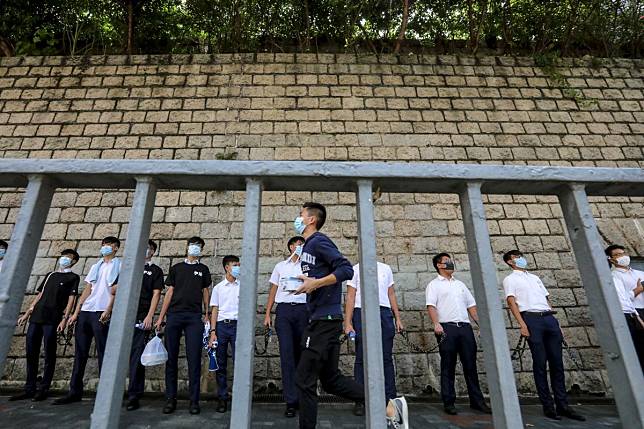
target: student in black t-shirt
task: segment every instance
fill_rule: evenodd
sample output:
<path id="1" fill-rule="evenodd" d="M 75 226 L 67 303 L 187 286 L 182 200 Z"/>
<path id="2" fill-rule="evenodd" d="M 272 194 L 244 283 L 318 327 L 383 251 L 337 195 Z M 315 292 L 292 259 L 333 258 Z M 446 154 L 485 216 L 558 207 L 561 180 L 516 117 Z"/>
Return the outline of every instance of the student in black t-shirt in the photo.
<path id="1" fill-rule="evenodd" d="M 176 410 L 177 382 L 179 348 L 182 332 L 185 333 L 186 355 L 188 366 L 190 402 L 189 413 L 194 414 L 200 414 L 199 400 L 200 392 L 201 358 L 204 323 L 207 319 L 209 300 L 209 288 L 212 282 L 211 275 L 207 266 L 199 262 L 205 242 L 199 237 L 193 237 L 188 240 L 187 256 L 185 260 L 171 267 L 165 283 L 168 287 L 159 317 L 155 325 L 159 331 L 167 314 L 167 322 L 165 328 L 165 343 L 168 354 L 165 371 L 166 395 L 167 402 L 163 409 L 163 414 L 170 414 Z"/>
<path id="2" fill-rule="evenodd" d="M 56 334 L 65 330 L 78 290 L 80 276 L 72 272 L 71 268 L 79 259 L 78 253 L 72 249 L 67 249 L 61 252 L 61 256 L 58 260 L 58 270 L 48 273 L 38 289 L 38 294 L 23 316 L 18 319 L 18 325 L 22 326 L 29 320 L 26 340 L 27 378 L 25 385 L 25 392 L 11 397 L 11 401 L 32 398 L 33 401 L 41 401 L 47 398 L 56 363 L 57 339 Z M 36 382 L 39 363 L 40 349 L 43 342 L 45 347 L 45 358 L 43 379 L 38 387 Z"/>
<path id="3" fill-rule="evenodd" d="M 153 240 L 149 240 L 146 252 L 141 289 L 131 350 L 130 362 L 127 411 L 137 410 L 140 406 L 139 401 L 144 392 L 145 378 L 145 368 L 141 363 L 141 357 L 153 326 L 153 318 L 157 308 L 163 288 L 163 273 L 162 269 L 150 261 L 157 251 L 157 245 Z M 118 285 L 114 285 L 111 293 L 116 294 Z"/>

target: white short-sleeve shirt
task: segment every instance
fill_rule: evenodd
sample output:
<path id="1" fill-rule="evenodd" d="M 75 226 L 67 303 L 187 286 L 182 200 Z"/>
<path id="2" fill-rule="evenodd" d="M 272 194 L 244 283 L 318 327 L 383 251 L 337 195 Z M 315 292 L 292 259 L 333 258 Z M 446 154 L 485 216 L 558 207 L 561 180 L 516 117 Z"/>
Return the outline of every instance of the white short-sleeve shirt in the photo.
<path id="1" fill-rule="evenodd" d="M 637 287 L 638 278 L 644 284 L 644 272 L 630 268 L 629 269 L 625 269 L 613 267 L 612 271 L 613 275 L 618 277 L 623 283 L 625 288 L 631 290 L 631 291 Z M 644 293 L 640 293 L 639 295 L 633 298 L 633 307 L 640 309 L 644 309 Z"/>
<path id="2" fill-rule="evenodd" d="M 512 295 L 515 299 L 520 312 L 528 311 L 533 312 L 550 311 L 552 309 L 547 299 L 549 294 L 539 277 L 526 271 L 515 270 L 503 279 L 503 286 L 506 299 Z"/>
<path id="3" fill-rule="evenodd" d="M 378 285 L 379 295 L 379 305 L 384 307 L 391 308 L 388 293 L 389 288 L 394 285 L 393 274 L 390 266 L 381 262 L 377 262 Z M 347 282 L 347 286 L 352 287 L 356 289 L 355 303 L 354 308 L 361 308 L 361 296 L 360 279 L 359 264 L 353 265 L 354 274 L 352 279 Z"/>
<path id="4" fill-rule="evenodd" d="M 298 303 L 302 304 L 306 303 L 306 294 L 302 294 L 296 295 L 287 291 L 282 290 L 280 284 L 280 280 L 289 277 L 297 277 L 302 274 L 301 263 L 300 258 L 294 263 L 289 256 L 287 260 L 279 262 L 275 266 L 269 281 L 272 285 L 278 285 L 275 300 L 276 303 Z"/>
<path id="5" fill-rule="evenodd" d="M 210 300 L 210 306 L 218 306 L 218 312 L 217 321 L 227 320 L 238 320 L 239 295 L 240 287 L 239 279 L 233 282 L 229 282 L 226 278 L 214 286 L 212 292 Z"/>
<path id="6" fill-rule="evenodd" d="M 467 309 L 477 305 L 472 294 L 464 283 L 454 278 L 448 279 L 439 275 L 426 286 L 426 305 L 435 307 L 438 313 L 439 323 L 456 322 L 462 322 L 469 323 L 469 317 Z"/>
<path id="7" fill-rule="evenodd" d="M 614 284 L 620 303 L 623 313 L 627 313 L 631 314 L 637 312 L 633 302 L 633 295 L 632 289 L 626 286 L 619 276 L 613 270 L 612 275 Z"/>
<path id="8" fill-rule="evenodd" d="M 91 312 L 101 312 L 106 310 L 109 305 L 111 297 L 111 289 L 108 283 L 109 275 L 114 265 L 113 260 L 103 261 L 99 269 L 99 270 L 96 282 L 92 283 L 92 289 L 91 293 L 82 305 L 81 310 Z M 87 276 L 84 280 L 89 283 Z"/>

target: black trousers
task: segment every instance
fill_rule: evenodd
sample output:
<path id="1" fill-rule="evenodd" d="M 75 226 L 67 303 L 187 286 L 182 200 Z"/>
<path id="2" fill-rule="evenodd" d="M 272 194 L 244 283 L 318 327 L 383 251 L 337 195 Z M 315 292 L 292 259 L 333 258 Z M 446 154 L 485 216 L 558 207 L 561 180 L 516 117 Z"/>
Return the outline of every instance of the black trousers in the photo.
<path id="1" fill-rule="evenodd" d="M 439 346 L 439 352 L 441 359 L 440 365 L 441 369 L 441 394 L 442 400 L 445 406 L 449 406 L 454 405 L 456 397 L 454 385 L 455 379 L 455 373 L 457 358 L 460 359 L 471 405 L 476 407 L 484 404 L 484 400 L 480 387 L 478 376 L 476 363 L 477 347 L 472 328 L 470 324 L 466 323 L 460 323 L 459 325 L 448 323 L 441 323 L 442 326 L 447 336 Z"/>
<path id="2" fill-rule="evenodd" d="M 140 399 L 144 393 L 145 381 L 145 367 L 141 363 L 141 357 L 149 337 L 150 331 L 143 330 L 138 328 L 134 328 L 134 332 L 130 357 L 128 393 L 128 399 Z"/>
<path id="3" fill-rule="evenodd" d="M 178 375 L 178 360 L 179 356 L 180 340 L 183 332 L 185 335 L 185 339 L 186 357 L 188 365 L 189 389 L 190 402 L 198 402 L 200 397 L 201 360 L 203 343 L 202 344 L 204 326 L 201 313 L 184 312 L 168 313 L 165 331 L 165 343 L 168 354 L 168 359 L 165 367 L 166 399 L 176 399 L 177 395 Z"/>
<path id="4" fill-rule="evenodd" d="M 37 379 L 39 364 L 40 351 L 42 343 L 44 342 L 44 369 L 42 381 L 40 385 L 40 390 L 44 391 L 48 391 L 53 377 L 56 363 L 56 358 L 57 344 L 56 331 L 57 325 L 36 323 L 30 323 L 27 331 L 26 342 L 27 377 L 25 387 L 25 392 L 33 394 L 37 389 Z"/>
<path id="5" fill-rule="evenodd" d="M 296 384 L 298 392 L 300 409 L 299 422 L 300 429 L 315 429 L 317 420 L 317 383 L 319 378 L 323 388 L 327 392 L 350 400 L 354 402 L 364 402 L 364 388 L 350 377 L 344 376 L 338 369 L 340 349 L 339 337 L 343 333 L 341 320 L 317 320 L 311 322 L 304 331 L 302 342 L 302 352 L 296 373 Z"/>
<path id="6" fill-rule="evenodd" d="M 558 321 L 553 315 L 542 316 L 525 313 L 521 313 L 530 333 L 527 341 L 532 355 L 533 365 L 533 373 L 538 396 L 544 408 L 550 409 L 555 405 L 557 410 L 568 408 L 568 401 L 565 386 L 565 377 L 562 353 L 562 346 L 563 338 Z M 550 384 L 554 398 L 554 402 L 548 384 L 548 369 L 550 373 Z"/>
<path id="7" fill-rule="evenodd" d="M 86 365 L 90 354 L 92 339 L 95 339 L 98 361 L 99 377 L 102 365 L 106 342 L 108 334 L 109 323 L 102 323 L 98 320 L 103 312 L 95 312 L 81 311 L 75 329 L 75 351 L 74 364 L 70 384 L 70 390 L 69 395 L 77 397 L 81 397 L 84 389 L 83 380 Z"/>
<path id="8" fill-rule="evenodd" d="M 644 328 L 639 326 L 639 322 L 634 315 L 625 314 L 629 331 L 637 354 L 642 371 L 644 372 Z"/>

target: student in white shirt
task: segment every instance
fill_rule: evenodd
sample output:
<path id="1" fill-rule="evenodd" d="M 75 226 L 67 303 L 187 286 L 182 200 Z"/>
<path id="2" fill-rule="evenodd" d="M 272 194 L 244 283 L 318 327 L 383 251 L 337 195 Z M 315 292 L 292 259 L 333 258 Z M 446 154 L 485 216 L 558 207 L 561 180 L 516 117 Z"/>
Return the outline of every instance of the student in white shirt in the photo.
<path id="1" fill-rule="evenodd" d="M 290 418 L 295 417 L 298 406 L 298 396 L 295 381 L 295 372 L 301 356 L 301 341 L 304 330 L 308 324 L 309 314 L 306 303 L 306 294 L 297 295 L 284 289 L 284 285 L 291 279 L 299 277 L 302 273 L 300 257 L 305 239 L 300 236 L 294 236 L 288 240 L 287 247 L 289 254 L 289 258 L 276 264 L 270 279 L 270 289 L 265 314 L 264 325 L 269 328 L 273 325 L 271 321 L 271 311 L 274 303 L 277 303 L 274 326 L 279 340 L 279 346 L 284 400 L 286 404 L 285 416 Z"/>
<path id="2" fill-rule="evenodd" d="M 504 254 L 503 260 L 514 271 L 503 280 L 504 291 L 508 306 L 520 327 L 521 336 L 526 337 L 531 352 L 533 363 L 533 374 L 538 395 L 543 407 L 544 415 L 549 418 L 556 420 L 561 420 L 561 416 L 580 421 L 585 421 L 584 417 L 580 415 L 569 406 L 565 385 L 565 377 L 562 353 L 563 335 L 548 299 L 549 294 L 540 279 L 526 270 L 528 263 L 526 259 L 519 250 L 512 250 Z M 548 384 L 548 368 L 550 372 L 550 383 L 554 396 L 554 402 Z"/>
<path id="3" fill-rule="evenodd" d="M 454 404 L 456 397 L 454 385 L 457 356 L 461 363 L 467 388 L 471 408 L 491 415 L 491 409 L 485 402 L 480 387 L 476 365 L 477 345 L 470 322 L 470 318 L 478 324 L 478 316 L 474 298 L 464 283 L 454 278 L 455 265 L 449 253 L 438 253 L 432 260 L 434 267 L 439 275 L 426 286 L 426 303 L 429 316 L 434 326 L 434 332 L 440 344 L 439 349 L 441 360 L 441 395 L 445 412 L 450 415 L 457 415 L 457 410 Z"/>
<path id="4" fill-rule="evenodd" d="M 396 398 L 395 369 L 393 359 L 393 344 L 396 331 L 400 332 L 404 329 L 401 319 L 394 288 L 394 282 L 392 270 L 390 266 L 381 262 L 377 262 L 378 287 L 380 314 L 386 401 Z M 345 332 L 348 336 L 351 332 L 355 332 L 355 346 L 354 379 L 364 386 L 363 352 L 362 347 L 361 289 L 360 282 L 360 267 L 357 263 L 353 268 L 354 274 L 352 279 L 347 282 L 347 294 L 345 300 Z M 358 416 L 364 415 L 364 403 L 356 403 L 354 407 L 354 414 Z"/>
<path id="5" fill-rule="evenodd" d="M 218 403 L 216 411 L 224 414 L 227 410 L 228 395 L 227 374 L 228 347 L 231 346 L 233 363 L 235 358 L 235 347 L 238 313 L 240 285 L 239 281 L 240 275 L 240 265 L 239 258 L 234 255 L 227 255 L 222 260 L 225 276 L 223 280 L 213 287 L 210 302 L 211 310 L 210 327 L 210 343 L 218 342 L 216 349 L 216 356 L 218 367 L 216 374 L 218 389 Z"/>
<path id="6" fill-rule="evenodd" d="M 76 324 L 75 331 L 75 349 L 74 364 L 70 384 L 70 389 L 67 395 L 54 401 L 55 406 L 81 401 L 83 393 L 83 377 L 91 349 L 92 338 L 95 340 L 98 360 L 99 376 L 104 354 L 113 303 L 111 289 L 117 282 L 120 271 L 121 261 L 115 256 L 120 246 L 120 240 L 115 237 L 109 236 L 102 239 L 100 251 L 101 257 L 91 268 L 85 279 L 86 285 L 80 296 L 74 313 L 69 320 L 70 325 Z"/>
<path id="7" fill-rule="evenodd" d="M 2 271 L 2 267 L 4 258 L 7 250 L 8 249 L 8 245 L 6 241 L 2 240 L 0 240 L 0 272 Z"/>
<path id="8" fill-rule="evenodd" d="M 613 280 L 629 330 L 641 367 L 644 373 L 644 322 L 641 318 L 644 317 L 644 295 L 643 291 L 644 273 L 630 268 L 630 257 L 628 256 L 624 247 L 619 245 L 612 245 L 605 248 L 605 253 L 611 266 Z"/>

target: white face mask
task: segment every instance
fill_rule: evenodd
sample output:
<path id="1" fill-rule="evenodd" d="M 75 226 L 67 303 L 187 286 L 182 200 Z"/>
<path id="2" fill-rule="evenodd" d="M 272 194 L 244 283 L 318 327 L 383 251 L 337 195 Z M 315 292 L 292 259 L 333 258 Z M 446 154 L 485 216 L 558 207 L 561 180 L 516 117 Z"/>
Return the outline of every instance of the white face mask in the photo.
<path id="1" fill-rule="evenodd" d="M 623 266 L 627 267 L 630 266 L 630 258 L 627 254 L 616 259 L 617 264 L 621 265 L 619 266 Z"/>
<path id="2" fill-rule="evenodd" d="M 196 244 L 190 244 L 188 247 L 188 255 L 190 256 L 197 257 L 201 256 L 201 249 L 200 245 Z"/>

